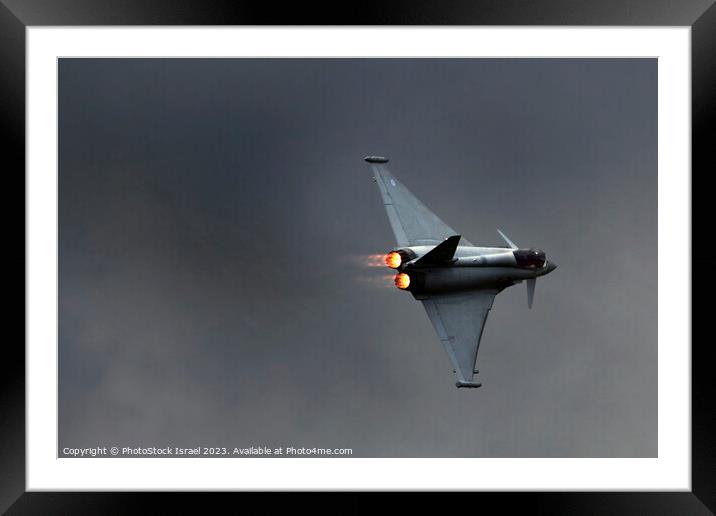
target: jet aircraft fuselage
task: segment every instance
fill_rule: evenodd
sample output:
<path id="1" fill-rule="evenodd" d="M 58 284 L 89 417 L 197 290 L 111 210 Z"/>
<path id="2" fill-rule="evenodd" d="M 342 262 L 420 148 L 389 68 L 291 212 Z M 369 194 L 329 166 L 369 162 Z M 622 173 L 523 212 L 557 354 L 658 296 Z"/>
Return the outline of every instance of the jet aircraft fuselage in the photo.
<path id="1" fill-rule="evenodd" d="M 390 253 L 397 253 L 401 258 L 396 267 L 397 259 L 390 263 L 388 258 L 385 264 L 399 272 L 395 281 L 398 288 L 411 292 L 417 299 L 426 294 L 453 292 L 484 288 L 496 288 L 501 290 L 518 283 L 545 275 L 557 268 L 555 263 L 544 259 L 544 252 L 536 249 L 519 249 L 515 250 L 497 247 L 456 246 L 453 258 L 442 263 L 421 264 L 420 259 L 436 246 L 411 246 L 396 249 Z"/>

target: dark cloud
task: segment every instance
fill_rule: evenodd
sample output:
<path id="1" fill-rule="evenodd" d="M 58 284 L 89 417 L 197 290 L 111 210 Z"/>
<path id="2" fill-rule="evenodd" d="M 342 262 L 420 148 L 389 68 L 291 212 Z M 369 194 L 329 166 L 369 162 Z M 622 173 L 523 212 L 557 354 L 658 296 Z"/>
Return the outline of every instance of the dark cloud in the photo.
<path id="1" fill-rule="evenodd" d="M 352 447 L 356 456 L 443 456 L 640 457 L 657 455 L 657 61 L 638 59 L 380 59 L 344 60 L 258 59 L 238 60 L 62 59 L 59 68 L 59 428 L 60 446 L 195 444 Z M 542 247 L 560 268 L 538 283 L 534 310 L 527 310 L 524 288 L 513 286 L 497 298 L 484 333 L 478 361 L 484 386 L 478 390 L 456 390 L 450 366 L 421 306 L 409 295 L 387 287 L 386 270 L 362 266 L 363 257 L 390 249 L 394 241 L 364 154 L 389 154 L 392 171 L 441 217 L 475 243 L 499 244 L 498 226 L 520 245 Z"/>

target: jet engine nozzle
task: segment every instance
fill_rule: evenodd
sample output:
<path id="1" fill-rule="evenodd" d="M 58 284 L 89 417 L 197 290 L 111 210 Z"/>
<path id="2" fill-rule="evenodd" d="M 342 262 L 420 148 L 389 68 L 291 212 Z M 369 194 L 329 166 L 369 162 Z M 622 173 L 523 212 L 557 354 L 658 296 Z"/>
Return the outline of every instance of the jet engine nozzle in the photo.
<path id="1" fill-rule="evenodd" d="M 409 288 L 411 280 L 410 276 L 408 274 L 401 272 L 395 276 L 394 280 L 396 287 L 402 290 L 406 290 Z"/>
<path id="2" fill-rule="evenodd" d="M 410 249 L 399 249 L 390 252 L 385 256 L 384 261 L 386 265 L 390 268 L 395 269 L 400 269 L 411 260 L 415 259 L 417 255 Z"/>
<path id="3" fill-rule="evenodd" d="M 385 257 L 385 262 L 388 267 L 394 269 L 398 269 L 402 263 L 402 257 L 398 252 L 394 251 L 389 253 Z"/>
<path id="4" fill-rule="evenodd" d="M 420 294 L 424 291 L 426 281 L 425 278 L 425 274 L 418 271 L 409 270 L 411 272 L 400 271 L 396 271 L 397 273 L 394 277 L 394 283 L 397 288 L 402 291 L 406 291 L 412 293 L 413 295 Z"/>

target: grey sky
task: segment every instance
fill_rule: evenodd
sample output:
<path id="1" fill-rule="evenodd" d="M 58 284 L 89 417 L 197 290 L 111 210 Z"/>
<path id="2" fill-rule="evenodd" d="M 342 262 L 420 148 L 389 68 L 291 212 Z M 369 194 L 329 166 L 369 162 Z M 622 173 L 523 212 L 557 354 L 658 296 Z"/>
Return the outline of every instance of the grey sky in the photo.
<path id="1" fill-rule="evenodd" d="M 287 446 L 350 447 L 356 456 L 637 457 L 657 455 L 657 61 L 644 59 L 190 60 L 62 59 L 59 68 L 59 446 Z M 478 359 L 482 389 L 457 391 L 449 362 L 419 302 L 391 286 L 387 269 L 364 267 L 365 256 L 389 250 L 395 243 L 369 168 L 361 159 L 367 154 L 388 154 L 392 172 L 446 222 L 477 244 L 501 244 L 496 226 L 521 246 L 539 246 L 560 267 L 537 283 L 534 310 L 527 310 L 524 286 L 515 286 L 498 295 L 487 323 Z"/>

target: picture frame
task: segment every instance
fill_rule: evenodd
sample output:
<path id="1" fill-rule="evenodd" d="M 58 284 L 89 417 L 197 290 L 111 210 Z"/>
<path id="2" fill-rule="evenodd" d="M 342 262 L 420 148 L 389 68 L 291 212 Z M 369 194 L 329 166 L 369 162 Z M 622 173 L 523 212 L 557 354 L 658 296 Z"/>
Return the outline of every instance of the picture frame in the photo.
<path id="1" fill-rule="evenodd" d="M 32 26 L 99 25 L 510 25 L 586 26 L 590 25 L 691 26 L 692 45 L 692 234 L 707 240 L 710 218 L 697 197 L 708 195 L 706 186 L 699 188 L 699 178 L 714 168 L 710 148 L 716 136 L 714 125 L 716 114 L 716 64 L 712 56 L 716 45 L 716 8 L 711 0 L 682 2 L 668 5 L 639 0 L 596 3 L 583 1 L 457 1 L 447 7 L 434 3 L 421 3 L 418 7 L 407 2 L 383 3 L 365 2 L 352 14 L 324 9 L 318 6 L 295 5 L 280 10 L 253 2 L 198 2 L 175 4 L 167 2 L 124 2 L 98 1 L 91 4 L 79 4 L 65 0 L 52 3 L 5 1 L 0 6 L 0 52 L 3 72 L 2 89 L 4 150 L 14 180 L 25 170 L 25 29 Z M 699 278 L 692 285 L 692 492 L 595 493 L 477 493 L 471 494 L 498 503 L 503 508 L 541 510 L 553 513 L 597 513 L 704 514 L 716 512 L 714 440 L 714 403 L 709 387 L 709 370 L 714 354 L 706 338 L 695 338 L 694 329 L 705 327 L 706 303 L 695 303 L 697 297 L 716 290 L 716 282 L 707 272 L 716 264 L 708 244 L 700 243 L 691 252 L 692 277 Z M 0 491 L 0 509 L 13 513 L 82 512 L 83 508 L 92 507 L 92 512 L 140 512 L 152 495 L 124 493 L 40 493 L 25 491 L 25 345 L 13 339 L 6 344 L 6 373 L 2 380 L 2 416 L 0 458 L 3 482 Z M 159 495 L 164 508 L 178 500 L 169 500 L 169 495 Z"/>

